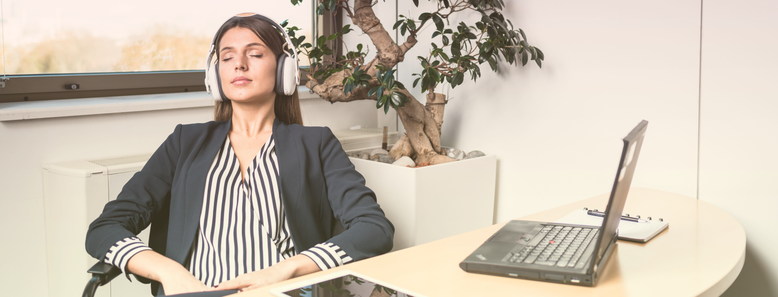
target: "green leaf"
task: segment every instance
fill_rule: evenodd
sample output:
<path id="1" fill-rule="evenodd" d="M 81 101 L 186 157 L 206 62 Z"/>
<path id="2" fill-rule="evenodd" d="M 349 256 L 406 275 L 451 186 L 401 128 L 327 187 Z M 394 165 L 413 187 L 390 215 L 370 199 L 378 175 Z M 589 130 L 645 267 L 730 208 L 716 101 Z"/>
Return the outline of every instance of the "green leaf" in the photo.
<path id="1" fill-rule="evenodd" d="M 536 52 L 537 51 L 539 61 L 540 60 L 544 60 L 544 55 L 542 51 L 538 48 L 535 48 Z"/>
<path id="2" fill-rule="evenodd" d="M 417 78 L 416 78 L 413 83 L 413 88 L 414 88 L 416 87 L 418 83 L 421 78 L 421 77 Z"/>
<path id="3" fill-rule="evenodd" d="M 393 26 L 393 30 L 395 30 L 401 25 L 404 23 L 404 20 L 398 20 Z"/>
<path id="4" fill-rule="evenodd" d="M 444 52 L 440 52 L 440 57 L 441 55 L 442 59 L 447 61 L 449 60 L 449 56 Z"/>
<path id="5" fill-rule="evenodd" d="M 421 23 L 425 22 L 430 19 L 431 15 L 431 13 L 425 12 L 426 13 L 422 13 L 419 17 L 419 20 L 423 22 Z"/>
<path id="6" fill-rule="evenodd" d="M 459 42 L 455 40 L 451 45 L 451 54 L 454 56 L 461 56 L 461 46 Z"/>
<path id="7" fill-rule="evenodd" d="M 385 76 L 390 77 L 393 79 L 394 77 L 394 69 L 390 69 L 386 71 Z M 386 81 L 386 78 L 384 78 L 384 81 Z"/>
<path id="8" fill-rule="evenodd" d="M 436 82 L 440 82 L 441 80 L 441 75 L 439 71 L 437 69 L 431 68 L 430 71 L 431 78 Z"/>
<path id="9" fill-rule="evenodd" d="M 379 109 L 384 105 L 382 104 L 380 96 L 378 96 L 376 103 L 376 108 Z"/>
<path id="10" fill-rule="evenodd" d="M 327 40 L 326 36 L 319 36 L 317 40 L 317 43 L 320 45 L 325 44 Z"/>
<path id="11" fill-rule="evenodd" d="M 492 70 L 495 71 L 497 70 L 497 65 L 495 60 L 491 58 L 487 60 L 489 61 L 488 62 Z"/>
<path id="12" fill-rule="evenodd" d="M 398 91 L 394 91 L 391 96 L 393 105 L 396 108 L 404 106 L 408 99 L 406 95 L 403 93 Z"/>
<path id="13" fill-rule="evenodd" d="M 341 30 L 340 33 L 341 35 L 346 34 L 352 31 L 354 31 L 354 30 L 350 28 L 350 24 L 345 25 Z"/>
<path id="14" fill-rule="evenodd" d="M 385 102 L 384 106 L 384 110 L 385 114 L 389 114 L 388 113 L 390 107 L 390 104 L 388 104 Z M 388 95 L 387 96 L 388 98 Z"/>
<path id="15" fill-rule="evenodd" d="M 419 0 L 413 0 L 413 2 L 417 8 L 419 5 Z"/>
<path id="16" fill-rule="evenodd" d="M 386 88 L 389 89 L 394 89 L 395 80 L 394 76 L 388 76 L 385 82 Z"/>
<path id="17" fill-rule="evenodd" d="M 438 31 L 443 31 L 444 29 L 444 23 L 440 16 L 438 14 L 434 14 L 432 17 Z"/>
<path id="18" fill-rule="evenodd" d="M 456 77 L 455 76 L 455 81 L 457 85 L 462 84 L 464 79 L 464 73 L 458 73 Z"/>
<path id="19" fill-rule="evenodd" d="M 349 82 L 344 85 L 344 94 L 348 95 L 354 88 L 354 85 L 350 82 Z"/>
<path id="20" fill-rule="evenodd" d="M 449 38 L 447 36 L 443 35 L 442 38 L 443 45 L 446 46 L 449 44 Z"/>
<path id="21" fill-rule="evenodd" d="M 525 50 L 523 53 L 522 51 L 521 58 L 522 66 L 525 66 L 528 61 L 529 56 L 527 52 Z"/>
<path id="22" fill-rule="evenodd" d="M 422 68 L 427 68 L 429 67 L 426 58 L 422 57 L 423 56 L 419 56 L 417 57 L 421 60 L 421 64 Z"/>

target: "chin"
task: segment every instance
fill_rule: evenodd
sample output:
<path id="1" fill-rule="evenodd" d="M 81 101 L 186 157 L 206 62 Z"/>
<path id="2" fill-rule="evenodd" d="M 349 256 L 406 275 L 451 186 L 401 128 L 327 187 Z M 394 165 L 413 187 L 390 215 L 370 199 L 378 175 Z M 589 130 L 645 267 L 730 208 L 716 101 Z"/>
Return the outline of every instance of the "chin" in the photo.
<path id="1" fill-rule="evenodd" d="M 271 92 L 270 93 L 250 94 L 243 93 L 241 94 L 225 94 L 230 100 L 241 103 L 249 103 L 254 102 L 261 103 L 270 100 L 275 100 L 275 93 Z"/>

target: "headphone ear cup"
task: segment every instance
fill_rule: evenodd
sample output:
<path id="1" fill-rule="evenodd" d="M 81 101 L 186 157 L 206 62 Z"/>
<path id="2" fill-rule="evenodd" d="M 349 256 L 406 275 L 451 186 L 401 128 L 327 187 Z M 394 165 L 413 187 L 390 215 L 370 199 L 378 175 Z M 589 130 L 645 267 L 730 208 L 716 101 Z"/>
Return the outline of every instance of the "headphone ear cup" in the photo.
<path id="1" fill-rule="evenodd" d="M 207 72 L 208 70 L 207 76 L 208 80 L 207 81 L 208 87 L 213 98 L 217 101 L 223 101 L 224 96 L 221 87 L 220 80 L 218 68 L 219 66 L 218 62 L 213 65 L 207 65 L 208 67 Z"/>
<path id="2" fill-rule="evenodd" d="M 293 95 L 297 86 L 296 83 L 296 75 L 297 67 L 295 62 L 293 58 L 289 57 L 286 53 L 282 53 L 279 57 L 277 64 L 276 86 L 276 92 L 279 94 L 289 96 Z"/>

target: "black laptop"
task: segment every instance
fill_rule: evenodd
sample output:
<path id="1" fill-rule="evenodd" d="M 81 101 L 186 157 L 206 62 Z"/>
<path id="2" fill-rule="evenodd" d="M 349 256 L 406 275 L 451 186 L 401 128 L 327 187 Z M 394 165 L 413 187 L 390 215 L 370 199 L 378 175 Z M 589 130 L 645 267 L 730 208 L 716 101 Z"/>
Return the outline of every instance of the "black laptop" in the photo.
<path id="1" fill-rule="evenodd" d="M 515 220 L 509 222 L 464 260 L 459 265 L 464 270 L 470 272 L 587 286 L 592 286 L 597 282 L 597 278 L 608 259 L 617 239 L 617 228 L 627 197 L 648 122 L 643 120 L 623 139 L 624 145 L 616 176 L 605 213 L 602 226 L 598 227 L 542 222 Z"/>

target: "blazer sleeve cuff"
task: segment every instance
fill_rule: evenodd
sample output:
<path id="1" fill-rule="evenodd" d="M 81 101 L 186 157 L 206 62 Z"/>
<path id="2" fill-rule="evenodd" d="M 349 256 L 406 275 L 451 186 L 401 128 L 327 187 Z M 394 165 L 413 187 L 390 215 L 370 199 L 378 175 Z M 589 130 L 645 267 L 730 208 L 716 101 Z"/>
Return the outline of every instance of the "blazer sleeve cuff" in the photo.
<path id="1" fill-rule="evenodd" d="M 305 251 L 300 253 L 311 258 L 322 271 L 346 264 L 354 260 L 349 256 L 338 246 L 333 243 L 325 242 L 316 245 Z"/>
<path id="2" fill-rule="evenodd" d="M 126 266 L 130 258 L 142 251 L 151 250 L 150 248 L 137 237 L 128 237 L 115 243 L 109 250 L 104 259 L 104 262 L 120 268 L 127 278 L 132 281 L 129 276 L 129 272 L 126 270 Z"/>

